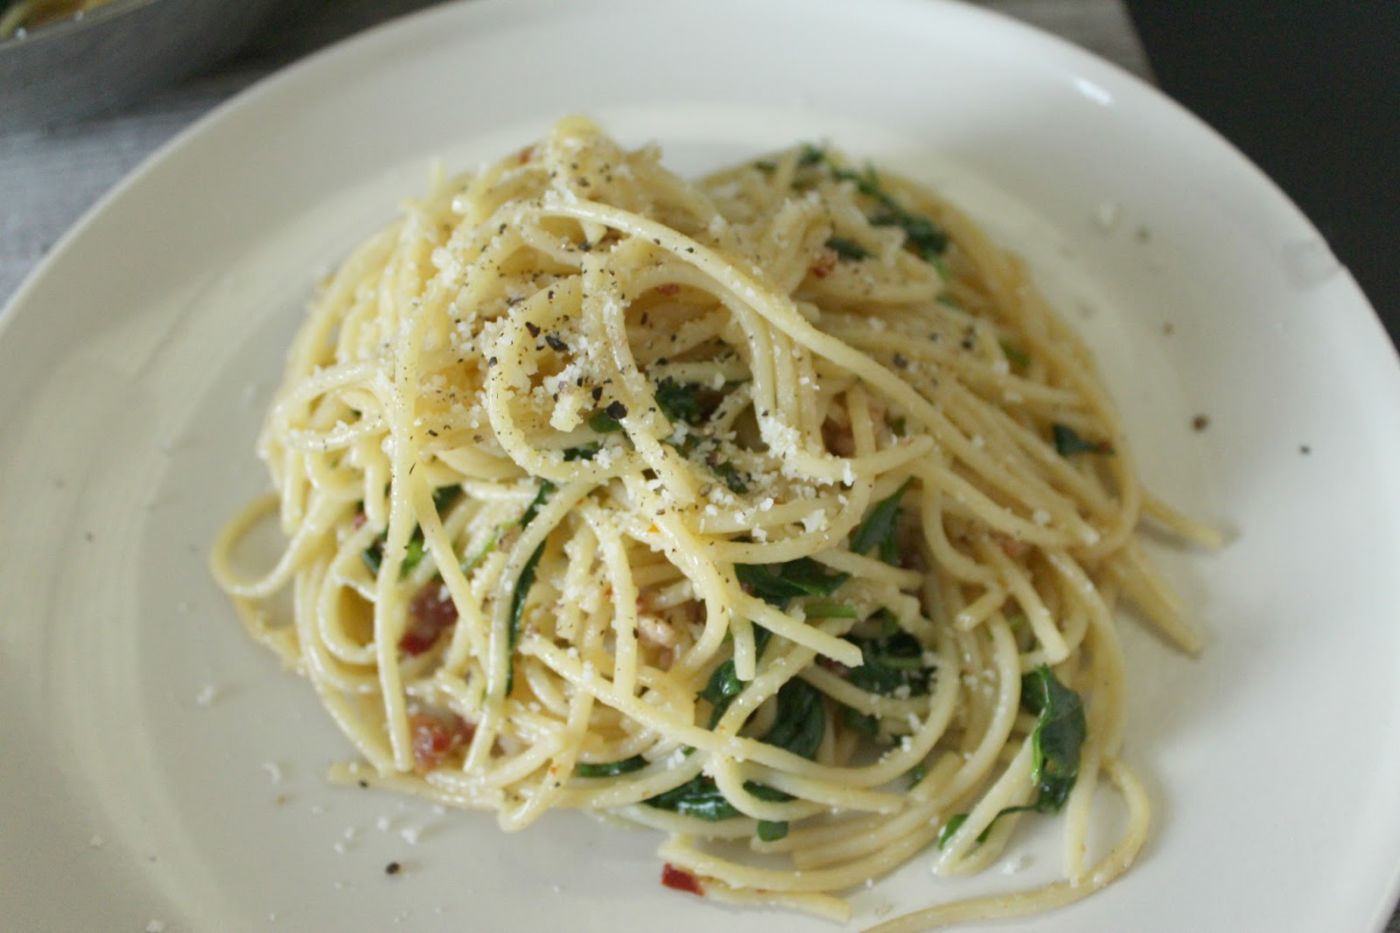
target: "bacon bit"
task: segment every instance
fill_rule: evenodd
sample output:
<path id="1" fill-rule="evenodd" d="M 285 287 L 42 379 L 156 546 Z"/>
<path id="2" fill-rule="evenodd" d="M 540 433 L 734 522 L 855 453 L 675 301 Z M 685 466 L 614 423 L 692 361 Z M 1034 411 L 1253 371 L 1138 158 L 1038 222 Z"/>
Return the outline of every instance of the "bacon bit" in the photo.
<path id="1" fill-rule="evenodd" d="M 524 164 L 530 161 L 533 156 L 535 147 L 532 144 L 523 148 L 518 152 L 516 157 L 518 164 Z"/>
<path id="2" fill-rule="evenodd" d="M 700 896 L 704 896 L 703 888 L 697 878 L 688 872 L 678 868 L 669 863 L 664 863 L 661 878 L 661 884 L 666 887 Z"/>
<path id="3" fill-rule="evenodd" d="M 411 600 L 409 608 L 410 622 L 399 644 L 400 650 L 409 656 L 418 656 L 429 650 L 437 640 L 442 631 L 454 625 L 458 617 L 457 609 L 444 585 L 439 581 L 431 580 L 422 587 Z"/>
<path id="4" fill-rule="evenodd" d="M 809 268 L 810 274 L 817 278 L 826 278 L 835 268 L 839 258 L 835 250 L 826 247 L 819 255 L 817 259 Z"/>
<path id="5" fill-rule="evenodd" d="M 471 741 L 475 731 L 475 726 L 453 713 L 437 714 L 420 712 L 410 715 L 409 720 L 412 747 L 417 768 L 420 773 L 425 773 L 436 768 L 455 750 Z"/>
<path id="6" fill-rule="evenodd" d="M 352 528 L 357 530 L 365 524 L 367 520 L 367 514 L 362 510 L 357 512 L 352 521 Z"/>
<path id="7" fill-rule="evenodd" d="M 680 292 L 681 286 L 676 283 L 668 283 L 656 287 L 656 291 L 660 294 L 666 296 L 674 296 Z"/>

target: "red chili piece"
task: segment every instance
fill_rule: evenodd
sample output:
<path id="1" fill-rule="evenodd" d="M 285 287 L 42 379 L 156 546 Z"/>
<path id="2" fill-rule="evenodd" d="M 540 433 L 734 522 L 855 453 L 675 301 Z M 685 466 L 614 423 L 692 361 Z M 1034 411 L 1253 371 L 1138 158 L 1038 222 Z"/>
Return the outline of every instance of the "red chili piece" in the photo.
<path id="1" fill-rule="evenodd" d="M 703 889 L 696 877 L 688 872 L 675 867 L 669 863 L 664 863 L 662 871 L 661 884 L 666 887 L 700 896 L 704 895 Z"/>
<path id="2" fill-rule="evenodd" d="M 444 585 L 440 581 L 430 580 L 414 596 L 409 605 L 409 623 L 399 645 L 400 649 L 408 656 L 417 656 L 430 649 L 442 631 L 454 625 L 458 617 L 457 609 Z"/>

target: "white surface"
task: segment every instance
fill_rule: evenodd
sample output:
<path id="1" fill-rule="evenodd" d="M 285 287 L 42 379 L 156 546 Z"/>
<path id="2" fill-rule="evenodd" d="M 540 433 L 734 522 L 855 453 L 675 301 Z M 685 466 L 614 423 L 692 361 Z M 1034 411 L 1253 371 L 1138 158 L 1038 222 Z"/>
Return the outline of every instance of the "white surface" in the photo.
<path id="1" fill-rule="evenodd" d="M 677 165 L 691 170 L 803 138 L 826 137 L 938 184 L 1029 258 L 1048 291 L 1095 345 L 1151 485 L 1237 534 L 1224 554 L 1166 556 L 1209 641 L 1205 657 L 1190 662 L 1127 626 L 1133 698 L 1127 755 L 1149 775 L 1161 822 L 1137 867 L 1103 894 L 1037 922 L 1040 930 L 1324 930 L 1380 928 L 1400 863 L 1400 490 L 1400 370 L 1373 314 L 1300 215 L 1253 169 L 1187 115 L 1112 68 L 1040 35 L 965 8 L 888 0 L 853 9 L 839 2 L 714 2 L 705 7 L 626 2 L 475 4 L 421 15 L 316 58 L 235 101 L 128 181 L 59 246 L 0 322 L 0 711 L 0 914 L 13 929 L 257 929 L 273 924 L 301 929 L 655 929 L 799 930 L 823 925 L 787 914 L 732 911 L 657 887 L 652 837 L 557 814 L 527 834 L 503 837 L 483 814 L 442 814 L 377 793 L 325 788 L 322 770 L 348 751 L 309 691 L 245 638 L 204 569 L 208 540 L 236 505 L 265 484 L 251 441 L 315 274 L 390 215 L 396 198 L 421 189 L 432 156 L 456 166 L 519 145 L 565 111 L 587 111 L 629 142 L 659 137 Z M 926 856 L 856 900 L 861 922 L 894 899 L 904 906 L 1030 883 L 1053 869 L 1054 830 L 1047 820 L 1016 844 L 1032 861 L 1022 873 L 946 882 L 929 877 Z M 1198 411 L 1212 418 L 1202 435 L 1188 427 Z"/>

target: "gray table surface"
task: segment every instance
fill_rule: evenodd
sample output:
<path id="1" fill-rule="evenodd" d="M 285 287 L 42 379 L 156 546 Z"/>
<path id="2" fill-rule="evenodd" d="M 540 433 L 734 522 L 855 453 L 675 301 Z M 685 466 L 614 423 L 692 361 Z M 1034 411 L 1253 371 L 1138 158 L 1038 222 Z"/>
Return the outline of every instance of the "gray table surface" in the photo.
<path id="1" fill-rule="evenodd" d="M 98 198 L 170 138 L 218 104 L 286 64 L 314 50 L 385 20 L 432 5 L 440 0 L 313 0 L 286 5 L 242 52 L 230 60 L 121 111 L 70 126 L 41 132 L 0 134 L 0 271 L 0 304 L 4 304 L 49 248 Z M 1151 72 L 1121 0 L 981 0 L 977 3 L 1059 35 L 1150 81 Z M 1386 933 L 1400 933 L 1400 909 L 1386 926 Z"/>

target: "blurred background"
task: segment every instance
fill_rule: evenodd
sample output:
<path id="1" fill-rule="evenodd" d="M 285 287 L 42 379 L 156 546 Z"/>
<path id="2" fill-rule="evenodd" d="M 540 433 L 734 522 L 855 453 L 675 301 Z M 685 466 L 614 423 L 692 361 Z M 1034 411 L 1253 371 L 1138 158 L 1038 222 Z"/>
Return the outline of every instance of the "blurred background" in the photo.
<path id="1" fill-rule="evenodd" d="M 1395 339 L 1400 337 L 1400 264 L 1393 255 L 1400 210 L 1400 0 L 1232 0 L 1228 3 L 1182 3 L 1171 0 L 975 0 L 977 4 L 1040 27 L 1088 49 L 1164 90 L 1211 124 L 1265 170 L 1311 218 L 1359 282 Z M 238 91 L 308 53 L 384 21 L 436 4 L 434 0 L 0 0 L 0 252 L 0 304 L 7 299 L 47 249 L 98 197 L 171 136 Z M 46 5 L 53 5 L 54 23 L 40 24 Z"/>

